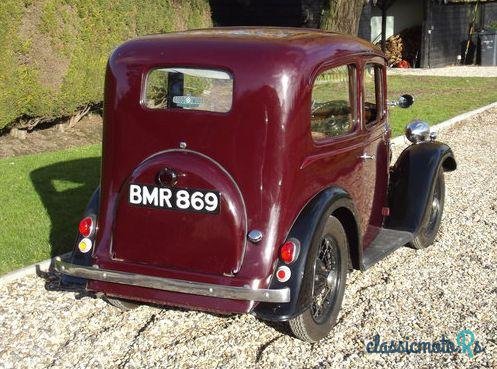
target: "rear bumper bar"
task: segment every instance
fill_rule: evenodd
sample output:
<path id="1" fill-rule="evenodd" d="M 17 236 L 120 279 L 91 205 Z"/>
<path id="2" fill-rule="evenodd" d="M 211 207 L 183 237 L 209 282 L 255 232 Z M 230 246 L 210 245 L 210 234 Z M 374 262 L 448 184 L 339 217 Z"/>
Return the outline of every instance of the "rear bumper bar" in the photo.
<path id="1" fill-rule="evenodd" d="M 248 287 L 239 287 L 204 283 L 157 277 L 144 275 L 118 271 L 99 269 L 95 267 L 82 266 L 65 262 L 58 257 L 56 257 L 54 266 L 55 270 L 63 274 L 72 276 L 101 281 L 142 287 L 174 292 L 228 299 L 278 303 L 285 303 L 290 301 L 290 288 L 276 289 L 255 289 Z"/>

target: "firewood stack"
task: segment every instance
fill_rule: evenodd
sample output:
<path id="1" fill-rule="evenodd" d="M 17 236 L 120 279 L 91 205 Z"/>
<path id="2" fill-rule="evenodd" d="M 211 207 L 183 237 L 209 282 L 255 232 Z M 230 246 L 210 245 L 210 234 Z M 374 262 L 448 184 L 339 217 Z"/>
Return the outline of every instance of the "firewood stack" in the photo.
<path id="1" fill-rule="evenodd" d="M 403 41 L 400 35 L 393 35 L 386 40 L 386 51 L 385 51 L 387 58 L 389 66 L 394 66 L 400 62 L 401 62 L 403 58 L 402 59 L 404 45 Z"/>
<path id="2" fill-rule="evenodd" d="M 405 29 L 398 34 L 390 37 L 386 40 L 386 47 L 385 54 L 386 54 L 389 66 L 400 67 L 408 67 L 417 65 L 417 63 L 419 56 L 419 51 L 421 47 L 421 27 L 419 26 L 409 28 Z M 381 42 L 377 42 L 377 46 L 381 46 Z"/>

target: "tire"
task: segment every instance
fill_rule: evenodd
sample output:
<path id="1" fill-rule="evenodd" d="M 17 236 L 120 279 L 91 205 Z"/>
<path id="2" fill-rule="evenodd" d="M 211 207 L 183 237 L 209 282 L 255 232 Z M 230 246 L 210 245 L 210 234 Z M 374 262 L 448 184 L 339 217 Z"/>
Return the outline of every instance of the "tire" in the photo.
<path id="1" fill-rule="evenodd" d="M 107 296 L 104 296 L 103 299 L 105 301 L 109 304 L 121 310 L 126 311 L 132 310 L 140 306 L 140 304 L 127 300 L 119 299 Z"/>
<path id="2" fill-rule="evenodd" d="M 429 201 L 423 217 L 423 220 L 417 235 L 410 244 L 410 246 L 416 249 L 423 249 L 431 245 L 434 241 L 439 230 L 444 207 L 445 191 L 445 185 L 443 168 L 440 167 L 437 174 L 434 185 L 431 191 Z"/>
<path id="3" fill-rule="evenodd" d="M 301 293 L 308 294 L 312 302 L 311 307 L 288 322 L 292 333 L 301 340 L 309 342 L 316 342 L 328 335 L 336 322 L 343 298 L 348 267 L 348 244 L 345 232 L 339 220 L 333 216 L 329 216 L 319 236 L 314 238 L 317 245 L 312 246 L 313 254 L 308 256 L 312 259 L 312 284 L 307 284 L 311 288 L 303 286 Z"/>

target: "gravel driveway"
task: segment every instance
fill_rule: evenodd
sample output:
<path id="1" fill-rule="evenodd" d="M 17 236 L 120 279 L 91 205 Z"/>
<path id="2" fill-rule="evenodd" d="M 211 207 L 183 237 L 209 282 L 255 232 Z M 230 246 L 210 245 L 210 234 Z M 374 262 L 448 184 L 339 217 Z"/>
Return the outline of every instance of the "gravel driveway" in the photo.
<path id="1" fill-rule="evenodd" d="M 449 130 L 439 134 L 439 138 L 452 146 L 458 160 L 458 170 L 446 176 L 447 194 L 445 211 L 440 234 L 436 243 L 428 249 L 419 251 L 403 248 L 364 273 L 355 271 L 349 275 L 345 297 L 338 324 L 327 339 L 313 345 L 301 342 L 282 333 L 282 328 L 268 325 L 249 315 L 224 317 L 200 312 L 144 306 L 129 312 L 122 312 L 97 299 L 72 292 L 57 291 L 53 276 L 27 277 L 0 287 L 0 368 L 246 368 L 306 368 L 411 367 L 426 368 L 497 367 L 497 166 L 494 161 L 497 150 L 497 108 L 468 120 Z M 444 336 L 456 342 L 456 334 L 463 329 L 471 329 L 485 350 L 471 359 L 465 354 L 367 354 L 365 344 L 378 334 L 385 340 L 436 341 Z"/>

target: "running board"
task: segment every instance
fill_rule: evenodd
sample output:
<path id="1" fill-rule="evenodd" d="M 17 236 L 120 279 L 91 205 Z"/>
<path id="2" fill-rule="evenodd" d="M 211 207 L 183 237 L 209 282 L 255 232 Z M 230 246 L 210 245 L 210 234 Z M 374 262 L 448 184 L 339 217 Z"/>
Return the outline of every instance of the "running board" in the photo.
<path id="1" fill-rule="evenodd" d="M 382 228 L 376 237 L 364 251 L 361 270 L 365 270 L 384 258 L 397 249 L 405 245 L 413 239 L 413 234 L 409 232 L 396 230 L 392 229 Z"/>

